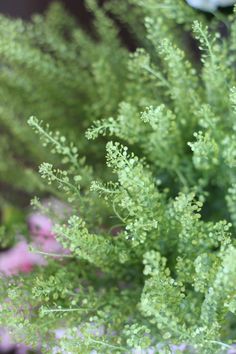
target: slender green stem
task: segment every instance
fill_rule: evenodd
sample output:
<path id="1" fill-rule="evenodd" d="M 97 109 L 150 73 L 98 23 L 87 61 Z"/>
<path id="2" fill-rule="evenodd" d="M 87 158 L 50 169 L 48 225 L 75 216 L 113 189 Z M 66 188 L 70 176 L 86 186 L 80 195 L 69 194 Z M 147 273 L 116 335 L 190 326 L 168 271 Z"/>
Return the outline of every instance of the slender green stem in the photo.
<path id="1" fill-rule="evenodd" d="M 61 258 L 73 258 L 73 256 L 71 255 L 62 254 L 50 253 L 37 250 L 33 248 L 31 249 L 33 253 L 40 254 L 47 256 L 49 256 Z"/>
<path id="2" fill-rule="evenodd" d="M 207 342 L 211 343 L 216 344 L 226 348 L 231 348 L 231 346 L 225 343 L 218 341 L 212 340 Z"/>
<path id="3" fill-rule="evenodd" d="M 40 133 L 46 137 L 52 144 L 53 145 L 54 145 L 60 148 L 61 146 L 59 142 L 47 133 L 48 132 L 44 130 L 38 123 L 34 121 L 34 125 Z M 70 153 L 69 148 L 66 155 L 71 159 L 71 163 L 72 162 L 72 160 L 75 165 L 77 161 L 75 161 L 75 157 Z"/>
<path id="4" fill-rule="evenodd" d="M 89 338 L 90 341 L 94 343 L 98 344 L 114 349 L 121 349 L 119 350 L 127 351 L 128 348 L 118 346 L 112 345 L 108 343 L 97 340 L 95 340 L 91 338 Z"/>
<path id="5" fill-rule="evenodd" d="M 95 309 L 90 309 L 74 308 L 70 308 L 64 309 L 56 308 L 54 309 L 44 309 L 44 313 L 59 312 L 82 312 L 94 310 Z"/>
<path id="6" fill-rule="evenodd" d="M 164 86 L 170 87 L 169 83 L 168 82 L 164 77 L 164 76 L 159 73 L 158 73 L 148 66 L 144 65 L 141 67 L 144 69 L 155 77 L 162 82 Z"/>

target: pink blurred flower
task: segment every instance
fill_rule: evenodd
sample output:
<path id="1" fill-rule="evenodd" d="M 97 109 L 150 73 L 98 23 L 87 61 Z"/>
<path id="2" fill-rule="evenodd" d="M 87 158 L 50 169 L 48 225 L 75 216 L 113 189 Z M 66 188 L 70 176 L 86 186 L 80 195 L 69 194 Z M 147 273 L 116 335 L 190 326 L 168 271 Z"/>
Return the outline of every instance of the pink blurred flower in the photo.
<path id="1" fill-rule="evenodd" d="M 5 330 L 1 329 L 0 332 L 0 349 L 1 353 L 3 350 L 3 352 L 10 351 L 14 349 L 14 344 L 11 342 L 9 334 Z"/>
<path id="2" fill-rule="evenodd" d="M 236 354 L 236 344 L 233 344 L 229 350 L 228 349 L 227 354 Z"/>
<path id="3" fill-rule="evenodd" d="M 34 213 L 29 216 L 28 221 L 29 228 L 30 232 L 33 237 L 33 245 L 37 248 L 44 252 L 55 253 L 63 253 L 63 249 L 62 247 L 56 239 L 55 234 L 52 232 L 53 224 L 52 220 L 46 216 L 42 214 L 38 213 Z"/>
<path id="4" fill-rule="evenodd" d="M 0 353 L 8 353 L 13 352 L 17 354 L 26 354 L 29 352 L 30 348 L 23 344 L 19 343 L 17 344 L 13 343 L 11 339 L 9 334 L 6 329 L 0 329 Z"/>
<path id="5" fill-rule="evenodd" d="M 71 252 L 63 248 L 61 244 L 56 240 L 56 236 L 53 232 L 54 221 L 44 214 L 39 212 L 35 212 L 28 216 L 28 224 L 31 235 L 33 239 L 31 244 L 36 251 L 35 253 L 29 250 L 29 246 L 26 241 L 22 240 L 17 243 L 14 247 L 6 251 L 0 252 L 0 275 L 3 274 L 6 276 L 14 275 L 21 272 L 26 273 L 32 271 L 34 265 L 45 265 L 48 263 L 40 253 L 41 252 L 56 254 L 67 254 Z M 57 219 L 62 220 L 69 212 L 69 208 L 61 202 L 55 199 L 51 199 L 44 202 L 46 207 L 57 216 Z"/>
<path id="6" fill-rule="evenodd" d="M 172 354 L 173 353 L 182 352 L 188 351 L 186 350 L 190 349 L 188 345 L 184 343 L 177 345 L 171 345 Z"/>
<path id="7" fill-rule="evenodd" d="M 52 220 L 48 217 L 44 215 L 37 212 L 32 214 L 31 214 L 28 219 L 28 221 L 29 229 L 32 235 L 36 237 L 38 236 L 41 237 L 47 236 L 48 237 L 52 237 L 54 236 L 52 232 L 53 224 Z"/>
<path id="8" fill-rule="evenodd" d="M 40 250 L 44 252 L 51 253 L 55 253 L 60 254 L 69 253 L 69 251 L 64 249 L 63 248 L 60 243 L 56 240 L 56 236 L 53 232 L 54 220 L 43 214 L 44 213 L 36 212 L 29 215 L 28 220 L 29 231 L 33 237 L 33 245 Z M 47 200 L 43 203 L 50 211 L 54 213 L 59 220 L 63 219 L 68 211 L 68 207 L 63 203 L 54 198 Z"/>
<path id="9" fill-rule="evenodd" d="M 31 271 L 34 265 L 44 265 L 46 260 L 40 255 L 30 252 L 28 244 L 24 240 L 18 242 L 14 247 L 4 252 L 0 253 L 0 274 L 3 274 L 7 276 L 13 275 L 17 274 L 21 272 L 26 273 Z"/>

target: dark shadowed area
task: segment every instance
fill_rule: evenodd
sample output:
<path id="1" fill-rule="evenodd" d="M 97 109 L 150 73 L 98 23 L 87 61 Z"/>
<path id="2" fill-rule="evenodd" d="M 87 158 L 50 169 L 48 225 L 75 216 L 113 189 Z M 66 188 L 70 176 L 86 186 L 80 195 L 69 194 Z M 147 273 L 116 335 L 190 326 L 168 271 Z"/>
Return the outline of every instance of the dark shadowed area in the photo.
<path id="1" fill-rule="evenodd" d="M 0 12 L 12 16 L 17 17 L 21 17 L 25 19 L 29 19 L 32 13 L 36 13 L 43 12 L 52 1 L 48 0 L 20 0 L 22 1 L 14 0 L 10 0 L 6 1 L 0 1 Z M 86 22 L 86 13 L 83 0 L 76 1 L 74 0 L 64 0 L 66 1 L 61 1 L 73 14 L 84 19 Z"/>

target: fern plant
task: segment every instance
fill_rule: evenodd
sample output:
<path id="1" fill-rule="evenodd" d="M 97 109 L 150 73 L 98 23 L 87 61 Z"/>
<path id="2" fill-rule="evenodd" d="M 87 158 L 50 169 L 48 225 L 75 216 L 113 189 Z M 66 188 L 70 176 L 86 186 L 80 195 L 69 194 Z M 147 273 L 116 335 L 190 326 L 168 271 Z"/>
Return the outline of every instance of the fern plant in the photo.
<path id="1" fill-rule="evenodd" d="M 87 2 L 95 17 L 99 40 L 90 39 L 58 5 L 54 5 L 44 19 L 37 16 L 28 24 L 2 19 L 2 30 L 6 33 L 0 43 L 0 51 L 5 61 L 2 65 L 2 90 L 9 89 L 9 97 L 13 95 L 12 118 L 15 112 L 24 117 L 33 110 L 37 117 L 30 116 L 28 127 L 15 119 L 14 125 L 6 118 L 17 145 L 23 135 L 30 146 L 34 163 L 43 158 L 33 143 L 35 136 L 26 134 L 30 128 L 39 136 L 42 145 L 52 152 L 53 157 L 41 164 L 39 170 L 45 187 L 70 205 L 71 215 L 66 222 L 58 223 L 54 231 L 59 242 L 70 251 L 69 255 L 47 256 L 48 266 L 37 268 L 30 274 L 1 279 L 1 311 L 0 324 L 7 327 L 17 341 L 35 347 L 40 343 L 42 352 L 75 353 L 130 353 L 152 349 L 156 353 L 172 353 L 174 345 L 186 344 L 185 351 L 199 353 L 226 353 L 236 339 L 235 325 L 236 297 L 236 247 L 235 243 L 236 213 L 235 201 L 236 181 L 235 169 L 236 163 L 235 108 L 236 102 L 235 53 L 236 20 L 234 15 L 226 16 L 221 24 L 215 17 L 208 21 L 182 1 L 130 0 L 107 3 L 102 10 L 92 1 Z M 121 46 L 116 27 L 110 17 L 125 23 L 141 47 L 131 54 Z M 193 43 L 198 43 L 200 63 L 192 56 L 183 39 L 191 35 Z M 30 96 L 25 107 L 21 92 L 18 97 L 16 88 Z M 9 45 L 4 46 L 7 32 L 11 33 Z M 58 339 L 55 334 L 62 327 L 64 332 Z M 26 50 L 18 49 L 19 42 L 23 42 Z M 227 29 L 227 36 L 221 33 L 222 26 Z M 101 171 L 102 155 L 106 160 Z M 14 151 L 15 145 L 9 145 L 10 151 Z"/>

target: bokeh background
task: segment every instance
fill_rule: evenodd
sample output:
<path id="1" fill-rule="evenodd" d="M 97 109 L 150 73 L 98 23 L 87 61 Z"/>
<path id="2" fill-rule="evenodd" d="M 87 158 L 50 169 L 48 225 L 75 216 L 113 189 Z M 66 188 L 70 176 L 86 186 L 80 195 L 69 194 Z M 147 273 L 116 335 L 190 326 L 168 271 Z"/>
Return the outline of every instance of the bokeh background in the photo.
<path id="1" fill-rule="evenodd" d="M 25 19 L 29 18 L 32 13 L 38 12 L 43 12 L 52 1 L 50 0 L 12 0 L 0 0 L 0 12 L 12 16 L 17 17 L 21 17 Z M 83 0 L 64 0 L 66 1 L 61 1 L 72 13 L 80 18 L 85 22 L 87 18 L 87 12 L 86 12 Z"/>
<path id="2" fill-rule="evenodd" d="M 35 13 L 42 13 L 46 10 L 50 3 L 55 2 L 55 0 L 7 0 L 0 0 L 0 13 L 13 17 L 19 17 L 25 19 L 30 19 L 31 15 Z M 60 0 L 59 2 L 63 4 L 68 11 L 76 18 L 81 25 L 89 31 L 91 28 L 91 14 L 89 14 L 84 3 L 84 0 Z M 132 51 L 136 50 L 136 45 L 135 41 L 133 37 L 121 23 L 117 23 L 120 29 L 120 35 L 125 45 Z M 101 0 L 97 2 L 101 5 L 106 2 L 111 0 Z M 119 22 L 118 20 L 113 18 L 114 22 Z"/>

